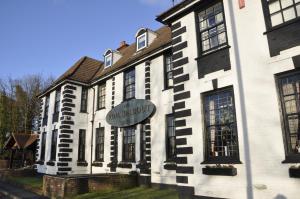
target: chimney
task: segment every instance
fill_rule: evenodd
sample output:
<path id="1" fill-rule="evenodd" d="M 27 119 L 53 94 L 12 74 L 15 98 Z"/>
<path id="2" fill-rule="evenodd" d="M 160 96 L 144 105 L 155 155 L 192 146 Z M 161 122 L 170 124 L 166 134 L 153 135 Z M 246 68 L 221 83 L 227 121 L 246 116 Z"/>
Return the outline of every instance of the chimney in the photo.
<path id="1" fill-rule="evenodd" d="M 117 50 L 119 51 L 129 46 L 126 42 L 127 41 L 121 41 L 120 44 L 119 48 Z"/>

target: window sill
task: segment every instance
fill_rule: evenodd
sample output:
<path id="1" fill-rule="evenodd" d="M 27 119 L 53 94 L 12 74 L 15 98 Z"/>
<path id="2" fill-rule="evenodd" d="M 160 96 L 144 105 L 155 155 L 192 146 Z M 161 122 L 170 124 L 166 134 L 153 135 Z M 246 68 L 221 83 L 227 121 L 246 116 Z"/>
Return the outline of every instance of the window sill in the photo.
<path id="1" fill-rule="evenodd" d="M 236 176 L 237 174 L 237 169 L 233 167 L 204 167 L 206 168 L 202 168 L 202 173 L 205 175 L 211 175 L 228 176 Z"/>
<path id="2" fill-rule="evenodd" d="M 45 164 L 48 166 L 55 166 L 55 164 L 54 160 L 51 160 Z"/>
<path id="3" fill-rule="evenodd" d="M 103 161 L 94 161 L 92 164 L 92 166 L 97 167 L 103 167 Z"/>
<path id="4" fill-rule="evenodd" d="M 202 58 L 216 53 L 222 50 L 231 48 L 231 46 L 230 46 L 226 44 L 227 45 L 221 46 L 220 47 L 205 53 L 206 54 L 202 54 L 200 55 L 196 58 L 195 59 L 197 62 L 199 59 L 203 59 Z"/>
<path id="5" fill-rule="evenodd" d="M 199 164 L 243 164 L 240 160 L 228 159 L 222 159 L 220 160 L 206 160 Z"/>
<path id="6" fill-rule="evenodd" d="M 104 107 L 100 108 L 98 108 L 97 111 L 104 110 L 106 108 Z"/>
<path id="7" fill-rule="evenodd" d="M 295 155 L 290 155 L 285 157 L 285 160 L 282 161 L 283 164 L 290 163 L 300 163 L 300 154 L 298 155 L 299 154 Z"/>
<path id="8" fill-rule="evenodd" d="M 300 167 L 290 167 L 289 170 L 289 174 L 290 178 L 300 178 Z"/>
<path id="9" fill-rule="evenodd" d="M 89 113 L 86 111 L 80 111 L 80 113 L 87 114 Z"/>
<path id="10" fill-rule="evenodd" d="M 132 167 L 132 163 L 130 162 L 120 162 L 117 166 L 117 167 L 122 168 L 126 168 L 131 169 Z"/>
<path id="11" fill-rule="evenodd" d="M 85 161 L 77 161 L 77 166 L 86 167 L 88 166 L 88 163 Z"/>
<path id="12" fill-rule="evenodd" d="M 296 18 L 292 20 L 278 25 L 270 28 L 269 27 L 267 31 L 263 33 L 265 35 L 276 30 L 283 28 L 292 24 L 296 23 L 300 21 L 300 17 Z"/>

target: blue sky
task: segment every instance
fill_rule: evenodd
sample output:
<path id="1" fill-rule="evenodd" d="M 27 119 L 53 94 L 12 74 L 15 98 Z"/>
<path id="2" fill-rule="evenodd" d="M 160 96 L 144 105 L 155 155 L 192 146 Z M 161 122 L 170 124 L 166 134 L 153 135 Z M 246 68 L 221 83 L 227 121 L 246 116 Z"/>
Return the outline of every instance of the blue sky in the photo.
<path id="1" fill-rule="evenodd" d="M 102 59 L 102 55 L 107 48 L 116 49 L 119 45 L 120 41 L 125 40 L 129 43 L 134 42 L 134 36 L 137 30 L 141 27 L 147 27 L 155 30 L 163 25 L 155 21 L 155 16 L 172 6 L 171 0 L 0 0 L 0 78 L 5 78 L 9 77 L 18 78 L 28 74 L 41 74 L 45 76 L 51 75 L 57 77 L 70 67 L 71 65 L 83 56 L 87 56 L 98 59 Z"/>

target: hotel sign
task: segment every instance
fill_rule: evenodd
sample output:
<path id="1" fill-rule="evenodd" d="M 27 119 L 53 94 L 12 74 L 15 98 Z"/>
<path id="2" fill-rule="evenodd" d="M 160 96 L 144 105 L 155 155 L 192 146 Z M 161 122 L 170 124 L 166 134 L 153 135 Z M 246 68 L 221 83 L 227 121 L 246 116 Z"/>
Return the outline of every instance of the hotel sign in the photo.
<path id="1" fill-rule="evenodd" d="M 155 105 L 151 102 L 143 99 L 131 99 L 133 100 L 123 102 L 114 108 L 108 113 L 106 117 L 106 121 L 111 125 L 117 127 L 125 127 L 134 125 L 143 121 L 149 117 L 151 116 L 155 109 Z"/>

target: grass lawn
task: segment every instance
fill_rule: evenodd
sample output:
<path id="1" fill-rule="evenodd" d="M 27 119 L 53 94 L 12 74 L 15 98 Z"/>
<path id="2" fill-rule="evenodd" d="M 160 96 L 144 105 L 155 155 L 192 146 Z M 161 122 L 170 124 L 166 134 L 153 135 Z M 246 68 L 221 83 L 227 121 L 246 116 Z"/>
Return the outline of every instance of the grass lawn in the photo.
<path id="1" fill-rule="evenodd" d="M 135 188 L 123 190 L 119 191 L 120 190 L 109 190 L 98 192 L 89 193 L 80 195 L 74 198 L 79 199 L 89 199 L 93 198 L 102 199 L 177 199 L 179 198 L 177 192 L 174 190 L 162 190 L 150 188 L 137 187 L 139 188 Z"/>
<path id="2" fill-rule="evenodd" d="M 16 183 L 19 184 L 33 188 L 38 189 L 42 189 L 43 183 L 43 178 L 41 177 L 36 176 L 34 177 L 9 177 L 8 180 Z"/>

